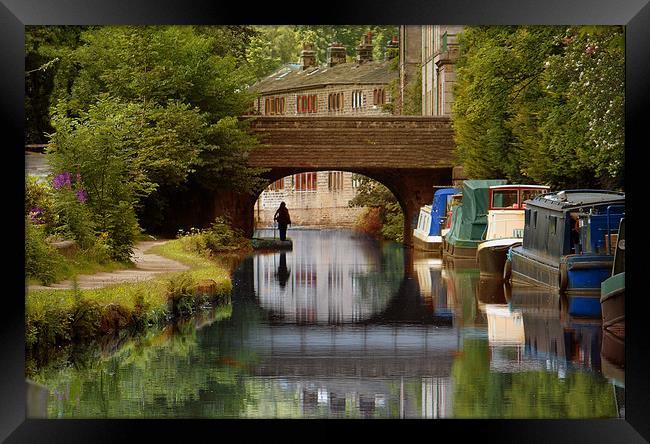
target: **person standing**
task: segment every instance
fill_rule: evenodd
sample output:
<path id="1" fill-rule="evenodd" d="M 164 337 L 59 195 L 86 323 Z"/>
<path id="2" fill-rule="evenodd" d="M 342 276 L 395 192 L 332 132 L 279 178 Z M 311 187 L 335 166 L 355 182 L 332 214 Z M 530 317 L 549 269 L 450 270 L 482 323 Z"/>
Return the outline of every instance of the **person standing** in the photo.
<path id="1" fill-rule="evenodd" d="M 286 233 L 288 225 L 291 225 L 291 221 L 288 209 L 287 208 L 285 202 L 281 202 L 279 207 L 274 216 L 274 221 L 278 222 L 278 227 L 280 235 L 280 240 L 285 242 L 286 238 Z"/>

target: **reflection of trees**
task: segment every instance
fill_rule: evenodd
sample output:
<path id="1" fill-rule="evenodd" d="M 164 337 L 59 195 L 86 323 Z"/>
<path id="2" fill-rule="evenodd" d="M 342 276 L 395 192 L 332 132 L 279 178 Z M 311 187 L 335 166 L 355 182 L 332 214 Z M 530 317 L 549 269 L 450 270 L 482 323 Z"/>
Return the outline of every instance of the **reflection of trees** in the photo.
<path id="1" fill-rule="evenodd" d="M 352 273 L 353 287 L 358 289 L 357 293 L 360 300 L 370 304 L 371 308 L 369 312 L 374 314 L 384 309 L 389 301 L 397 292 L 404 277 L 404 251 L 401 245 L 391 242 L 386 242 L 381 244 L 380 248 L 375 247 L 368 251 L 368 255 L 371 259 L 370 264 L 377 263 L 376 269 L 370 269 Z"/>
<path id="2" fill-rule="evenodd" d="M 454 384 L 454 417 L 459 418 L 594 418 L 617 417 L 614 392 L 610 383 L 594 374 L 579 371 L 569 372 L 562 380 L 556 373 L 541 371 L 527 371 L 519 373 L 490 373 L 490 353 L 487 339 L 464 339 L 463 354 L 455 359 L 452 369 Z"/>
<path id="3" fill-rule="evenodd" d="M 236 417 L 248 406 L 255 403 L 249 384 L 245 384 L 242 377 L 255 362 L 255 356 L 241 347 L 240 342 L 218 341 L 218 346 L 211 340 L 222 335 L 218 327 L 230 321 L 221 321 L 196 331 L 194 322 L 188 322 L 128 342 L 116 353 L 91 365 L 82 365 L 75 367 L 43 369 L 35 379 L 51 388 L 49 415 L 53 417 Z M 228 336 L 238 336 L 232 330 Z"/>

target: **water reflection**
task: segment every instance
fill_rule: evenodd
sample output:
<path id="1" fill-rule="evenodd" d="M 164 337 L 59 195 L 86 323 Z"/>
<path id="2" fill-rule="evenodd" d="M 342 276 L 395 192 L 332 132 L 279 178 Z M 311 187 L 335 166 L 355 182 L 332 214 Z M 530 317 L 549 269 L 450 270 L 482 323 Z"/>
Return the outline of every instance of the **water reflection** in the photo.
<path id="1" fill-rule="evenodd" d="M 313 230 L 293 230 L 291 236 L 294 246 L 293 251 L 254 256 L 254 285 L 260 305 L 271 313 L 276 321 L 304 324 L 357 322 L 371 318 L 384 310 L 388 302 L 398 289 L 404 274 L 404 252 L 402 247 L 394 243 L 386 243 L 382 245 L 361 235 L 335 230 L 321 230 L 316 236 Z M 255 236 L 270 236 L 270 231 L 260 230 Z"/>
<path id="2" fill-rule="evenodd" d="M 537 290 L 504 287 L 502 283 L 480 279 L 478 269 L 448 268 L 437 259 L 414 255 L 409 258 L 398 244 L 382 244 L 347 231 L 292 231 L 293 252 L 250 256 L 233 274 L 232 306 L 220 315 L 167 328 L 129 341 L 110 355 L 93 354 L 43 369 L 33 379 L 50 387 L 49 417 L 172 417 L 247 418 L 565 418 L 616 417 L 625 411 L 622 385 L 613 385 L 601 372 L 601 336 L 598 320 L 576 320 L 568 316 L 559 296 Z"/>

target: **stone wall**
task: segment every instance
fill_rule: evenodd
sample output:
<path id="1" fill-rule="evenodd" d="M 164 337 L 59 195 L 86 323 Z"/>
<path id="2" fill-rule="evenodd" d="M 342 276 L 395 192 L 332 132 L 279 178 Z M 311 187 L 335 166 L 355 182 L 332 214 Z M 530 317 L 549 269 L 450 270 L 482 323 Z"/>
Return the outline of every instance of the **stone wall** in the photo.
<path id="1" fill-rule="evenodd" d="M 283 114 L 276 114 L 286 116 L 314 117 L 348 115 L 352 116 L 359 115 L 380 115 L 384 114 L 389 115 L 390 113 L 382 110 L 381 105 L 373 105 L 373 93 L 375 89 L 384 89 L 385 103 L 389 103 L 391 99 L 387 84 L 383 83 L 376 84 L 356 85 L 327 85 L 321 88 L 306 88 L 302 91 L 296 92 L 262 95 L 255 103 L 255 107 L 257 112 L 263 115 L 270 115 L 265 108 L 266 98 L 285 98 L 285 110 Z M 302 95 L 317 95 L 317 103 L 316 112 L 297 113 L 297 97 Z M 339 110 L 333 111 L 328 110 L 328 94 L 343 93 L 344 97 L 344 106 Z M 365 105 L 360 107 L 352 107 L 352 92 L 361 90 L 365 100 Z"/>
<path id="2" fill-rule="evenodd" d="M 348 203 L 356 194 L 356 190 L 353 186 L 352 179 L 352 173 L 346 172 L 333 172 L 341 175 L 340 188 L 333 188 L 330 184 L 330 171 L 321 171 L 317 173 L 317 186 L 315 190 L 300 191 L 295 189 L 295 176 L 282 177 L 283 188 L 278 190 L 266 190 L 260 196 L 255 205 L 255 219 L 257 227 L 267 227 L 273 225 L 273 217 L 281 202 L 285 202 L 290 212 L 293 225 L 308 225 L 329 226 L 352 227 L 363 208 L 350 208 Z"/>

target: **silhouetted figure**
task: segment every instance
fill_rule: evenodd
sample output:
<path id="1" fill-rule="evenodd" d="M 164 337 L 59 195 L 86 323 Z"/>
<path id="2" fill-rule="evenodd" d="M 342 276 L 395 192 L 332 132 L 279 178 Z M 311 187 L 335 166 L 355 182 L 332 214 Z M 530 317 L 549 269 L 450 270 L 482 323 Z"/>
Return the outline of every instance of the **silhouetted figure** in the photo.
<path id="1" fill-rule="evenodd" d="M 280 261 L 277 272 L 278 281 L 281 288 L 285 288 L 290 272 L 287 267 L 286 262 L 286 253 L 281 251 L 280 256 Z"/>
<path id="2" fill-rule="evenodd" d="M 274 221 L 278 222 L 278 227 L 280 235 L 280 240 L 282 241 L 286 240 L 286 236 L 287 226 L 292 224 L 291 223 L 289 212 L 286 206 L 285 202 L 281 202 L 279 207 L 274 216 Z"/>

